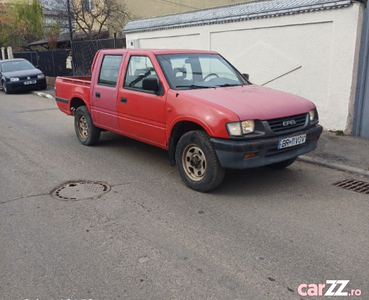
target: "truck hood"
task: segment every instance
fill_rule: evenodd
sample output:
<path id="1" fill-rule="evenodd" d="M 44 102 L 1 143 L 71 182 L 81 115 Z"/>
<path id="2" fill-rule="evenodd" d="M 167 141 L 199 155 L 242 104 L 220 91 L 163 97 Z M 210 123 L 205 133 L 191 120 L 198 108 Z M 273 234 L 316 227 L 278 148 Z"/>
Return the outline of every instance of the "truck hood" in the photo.
<path id="1" fill-rule="evenodd" d="M 216 88 L 198 89 L 182 91 L 181 92 L 192 98 L 195 98 L 210 102 L 225 108 L 235 113 L 242 120 L 254 119 L 265 120 L 278 118 L 305 113 L 315 108 L 315 105 L 311 102 L 301 97 L 263 87 L 252 85 L 247 86 L 225 87 Z"/>

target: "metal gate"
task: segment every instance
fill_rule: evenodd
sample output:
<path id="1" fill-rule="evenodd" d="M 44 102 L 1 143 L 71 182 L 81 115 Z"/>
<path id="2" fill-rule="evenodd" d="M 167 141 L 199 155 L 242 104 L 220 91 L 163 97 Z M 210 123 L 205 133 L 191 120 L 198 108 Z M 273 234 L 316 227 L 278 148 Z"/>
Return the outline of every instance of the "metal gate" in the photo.
<path id="1" fill-rule="evenodd" d="M 368 7 L 365 8 L 362 36 L 360 55 L 359 64 L 359 69 L 357 90 L 356 99 L 355 112 L 353 134 L 362 137 L 369 138 L 369 18 Z"/>

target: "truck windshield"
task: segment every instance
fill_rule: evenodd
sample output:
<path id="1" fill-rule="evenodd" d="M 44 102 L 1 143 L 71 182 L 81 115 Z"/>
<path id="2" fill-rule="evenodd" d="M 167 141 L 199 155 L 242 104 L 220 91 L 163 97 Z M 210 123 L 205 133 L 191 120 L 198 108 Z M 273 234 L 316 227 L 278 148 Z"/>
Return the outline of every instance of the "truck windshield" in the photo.
<path id="1" fill-rule="evenodd" d="M 165 76 L 172 89 L 182 90 L 223 87 L 245 85 L 249 84 L 247 80 L 233 67 L 224 59 L 220 55 L 214 54 L 173 54 L 157 55 L 157 57 Z"/>

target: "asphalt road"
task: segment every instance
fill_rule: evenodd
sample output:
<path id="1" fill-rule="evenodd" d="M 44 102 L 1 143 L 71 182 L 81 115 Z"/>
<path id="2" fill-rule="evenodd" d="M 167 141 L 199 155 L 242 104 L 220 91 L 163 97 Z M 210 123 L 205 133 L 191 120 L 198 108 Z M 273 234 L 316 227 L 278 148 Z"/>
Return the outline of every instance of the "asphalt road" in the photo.
<path id="1" fill-rule="evenodd" d="M 167 153 L 160 149 L 110 133 L 103 133 L 100 144 L 91 148 L 80 144 L 74 132 L 73 118 L 59 112 L 54 101 L 29 94 L 10 95 L 0 94 L 0 300 L 41 300 L 82 299 L 103 300 L 130 299 L 321 299 L 314 285 L 327 284 L 321 290 L 324 295 L 332 285 L 326 280 L 350 280 L 342 292 L 355 293 L 353 299 L 369 299 L 368 279 L 369 275 L 369 196 L 342 189 L 332 184 L 356 176 L 298 161 L 286 170 L 278 171 L 265 168 L 243 171 L 229 171 L 224 182 L 217 190 L 207 194 L 195 192 L 185 187 L 175 169 L 169 165 Z M 66 182 L 80 180 L 102 181 L 111 186 L 111 190 L 97 199 L 67 201 L 50 197 L 51 191 Z M 333 293 L 337 291 L 342 282 L 338 282 Z"/>

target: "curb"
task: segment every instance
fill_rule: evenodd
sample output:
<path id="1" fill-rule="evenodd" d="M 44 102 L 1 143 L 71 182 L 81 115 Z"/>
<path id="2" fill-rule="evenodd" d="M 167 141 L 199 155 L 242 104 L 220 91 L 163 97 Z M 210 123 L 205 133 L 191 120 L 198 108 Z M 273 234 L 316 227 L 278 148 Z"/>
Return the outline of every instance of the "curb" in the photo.
<path id="1" fill-rule="evenodd" d="M 353 173 L 360 175 L 367 176 L 369 177 L 369 171 L 349 166 L 339 164 L 330 162 L 323 160 L 314 158 L 307 156 L 303 155 L 298 157 L 298 160 L 305 162 L 322 166 L 337 170 L 342 171 Z"/>
<path id="2" fill-rule="evenodd" d="M 52 99 L 54 100 L 55 98 L 51 95 L 47 93 L 34 91 L 33 94 L 44 98 Z"/>

